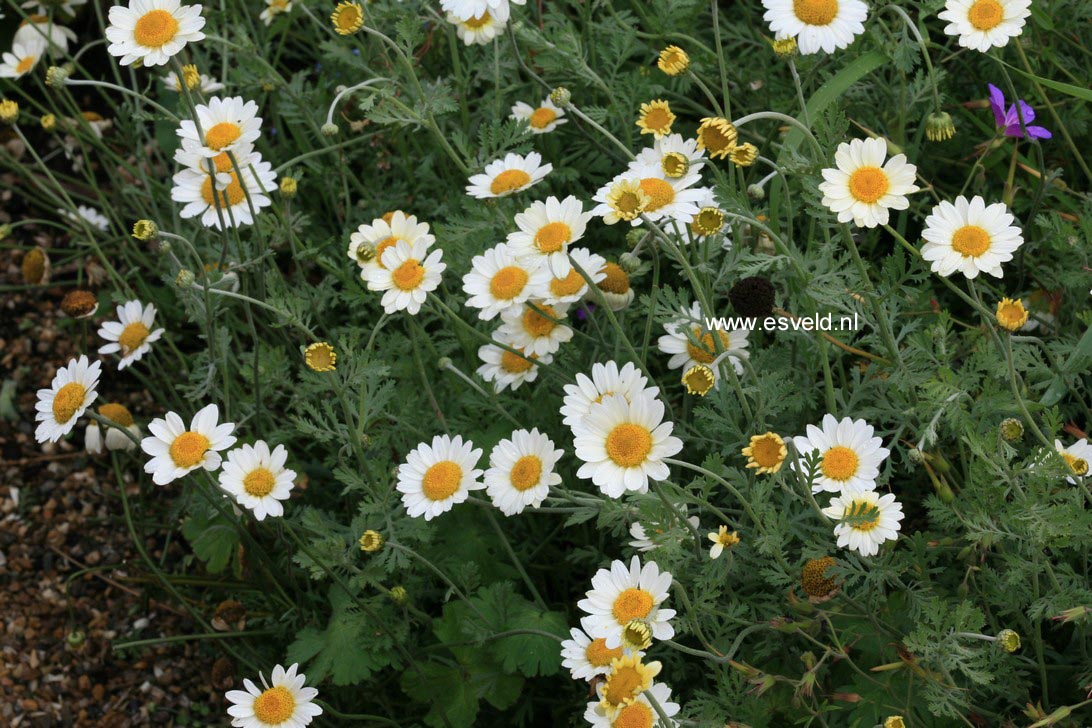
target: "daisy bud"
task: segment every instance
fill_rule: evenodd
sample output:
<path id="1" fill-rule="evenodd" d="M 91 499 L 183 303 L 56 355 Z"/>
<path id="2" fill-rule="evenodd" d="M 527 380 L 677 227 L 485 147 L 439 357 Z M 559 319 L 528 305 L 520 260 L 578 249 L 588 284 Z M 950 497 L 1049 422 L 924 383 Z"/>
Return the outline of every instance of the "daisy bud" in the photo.
<path id="1" fill-rule="evenodd" d="M 304 354 L 305 363 L 312 371 L 319 372 L 327 372 L 334 371 L 336 367 L 337 355 L 332 345 L 326 342 L 316 342 L 307 347 Z"/>
<path id="2" fill-rule="evenodd" d="M 56 126 L 56 118 L 54 114 L 50 113 L 41 117 L 40 124 L 42 129 L 47 132 L 51 132 L 55 130 Z"/>
<path id="3" fill-rule="evenodd" d="M 392 600 L 401 605 L 407 601 L 408 595 L 407 590 L 403 587 L 399 585 L 392 588 L 389 595 Z"/>
<path id="4" fill-rule="evenodd" d="M 701 209 L 697 215 L 695 215 L 691 223 L 692 229 L 698 234 L 704 236 L 714 235 L 718 233 L 723 229 L 725 221 L 724 213 L 717 207 L 709 206 Z"/>
<path id="5" fill-rule="evenodd" d="M 690 65 L 690 59 L 688 55 L 684 50 L 677 46 L 672 45 L 663 49 L 660 53 L 657 62 L 657 67 L 664 73 L 669 76 L 676 76 L 687 71 Z"/>
<path id="6" fill-rule="evenodd" d="M 998 325 L 1010 333 L 1016 333 L 1028 322 L 1029 314 L 1021 299 L 1012 300 L 1006 297 L 1001 299 L 997 305 L 995 316 Z"/>
<path id="7" fill-rule="evenodd" d="M 891 716 L 886 718 L 883 724 L 883 728 L 905 728 L 905 720 L 900 716 Z"/>
<path id="8" fill-rule="evenodd" d="M 19 106 L 17 102 L 13 100 L 5 99 L 0 102 L 0 122 L 11 125 L 17 121 L 19 113 Z"/>
<path id="9" fill-rule="evenodd" d="M 1068 623 L 1077 621 L 1081 621 L 1088 617 L 1092 613 L 1092 609 L 1086 606 L 1079 606 L 1065 610 L 1053 618 L 1056 621 L 1060 621 L 1063 623 Z"/>
<path id="10" fill-rule="evenodd" d="M 382 547 L 384 543 L 384 537 L 377 531 L 369 529 L 364 532 L 358 541 L 361 550 L 367 553 L 374 553 L 379 551 Z"/>
<path id="11" fill-rule="evenodd" d="M 952 118 L 947 112 L 933 112 L 926 119 L 925 131 L 926 137 L 929 141 L 936 142 L 945 141 L 952 138 L 956 132 Z"/>
<path id="12" fill-rule="evenodd" d="M 166 255 L 170 253 L 172 249 L 171 242 L 163 240 L 158 242 L 158 250 L 161 254 Z"/>
<path id="13" fill-rule="evenodd" d="M 687 391 L 690 394 L 704 397 L 715 386 L 715 379 L 714 372 L 707 365 L 698 363 L 693 366 L 685 372 L 681 380 Z"/>
<path id="14" fill-rule="evenodd" d="M 1024 432 L 1024 428 L 1021 421 L 1015 418 L 1007 418 L 1000 423 L 999 429 L 1001 437 L 1005 442 L 1012 443 L 1018 442 L 1022 439 Z"/>
<path id="15" fill-rule="evenodd" d="M 21 266 L 21 270 L 24 282 L 29 285 L 36 285 L 48 282 L 50 275 L 50 260 L 44 249 L 36 246 L 25 254 Z M 4 231 L 0 231 L 0 241 L 8 235 Z"/>
<path id="16" fill-rule="evenodd" d="M 324 136 L 329 137 L 333 137 L 338 135 L 339 129 L 337 125 L 331 122 L 328 122 L 321 127 L 321 132 Z"/>
<path id="17" fill-rule="evenodd" d="M 293 197 L 297 194 L 298 182 L 295 178 L 287 176 L 281 178 L 280 187 L 280 192 L 282 196 L 289 199 Z"/>
<path id="18" fill-rule="evenodd" d="M 194 64 L 187 64 L 182 67 L 182 77 L 187 89 L 192 90 L 196 89 L 200 83 L 200 74 L 196 65 Z"/>
<path id="19" fill-rule="evenodd" d="M 644 240 L 648 233 L 638 228 L 634 228 L 626 233 L 626 243 L 629 248 L 635 248 Z"/>
<path id="20" fill-rule="evenodd" d="M 4 240 L 11 235 L 12 228 L 10 224 L 5 223 L 0 225 L 0 241 Z"/>
<path id="21" fill-rule="evenodd" d="M 748 186 L 746 191 L 748 196 L 752 199 L 758 201 L 763 200 L 765 196 L 764 186 L 756 183 Z"/>
<path id="22" fill-rule="evenodd" d="M 330 17 L 335 32 L 340 35 L 350 35 L 358 32 L 363 25 L 363 8 L 359 3 L 345 1 L 338 4 Z"/>
<path id="23" fill-rule="evenodd" d="M 1021 648 L 1021 640 L 1020 636 L 1016 631 L 1009 629 L 1003 629 L 997 635 L 997 644 L 1006 652 L 1012 654 Z"/>
<path id="24" fill-rule="evenodd" d="M 646 621 L 642 619 L 634 619 L 627 623 L 623 630 L 622 637 L 622 642 L 625 647 L 636 650 L 643 650 L 649 647 L 652 642 L 652 633 L 651 629 Z"/>
<path id="25" fill-rule="evenodd" d="M 66 294 L 62 300 L 61 305 L 61 309 L 69 316 L 75 318 L 86 318 L 92 316 L 97 310 L 98 306 L 98 302 L 95 296 L 90 291 L 82 290 L 73 290 Z"/>
<path id="26" fill-rule="evenodd" d="M 176 277 L 175 282 L 177 286 L 184 289 L 192 286 L 195 281 L 195 275 L 193 271 L 188 269 L 181 269 Z"/>
<path id="27" fill-rule="evenodd" d="M 758 148 L 754 145 L 750 143 L 745 143 L 737 146 L 729 152 L 729 158 L 731 162 L 741 167 L 747 167 L 753 165 L 758 156 Z"/>
<path id="28" fill-rule="evenodd" d="M 437 360 L 437 368 L 441 370 L 447 370 L 453 366 L 453 362 L 451 358 L 447 357 L 442 357 Z"/>
<path id="29" fill-rule="evenodd" d="M 635 274 L 639 269 L 642 263 L 642 262 L 638 255 L 628 251 L 623 253 L 619 257 L 619 265 L 629 274 Z"/>
<path id="30" fill-rule="evenodd" d="M 549 96 L 550 100 L 557 106 L 564 108 L 571 104 L 571 92 L 565 87 L 561 86 L 552 90 Z"/>
<path id="31" fill-rule="evenodd" d="M 66 64 L 62 66 L 50 66 L 46 72 L 46 85 L 52 88 L 62 88 L 70 74 L 71 76 L 72 67 Z"/>
<path id="32" fill-rule="evenodd" d="M 134 222 L 132 236 L 138 240 L 145 241 L 152 239 L 158 234 L 158 228 L 155 222 L 145 219 Z"/>
<path id="33" fill-rule="evenodd" d="M 73 651 L 77 651 L 82 649 L 85 643 L 85 634 L 79 630 L 73 630 L 66 635 L 66 646 Z"/>
<path id="34" fill-rule="evenodd" d="M 915 447 L 910 449 L 907 453 L 907 456 L 910 461 L 915 464 L 922 464 L 926 459 L 924 453 L 919 449 Z"/>
<path id="35" fill-rule="evenodd" d="M 788 59 L 794 57 L 798 51 L 798 46 L 795 37 L 791 37 L 772 41 L 771 45 L 772 49 L 777 56 L 781 58 Z"/>

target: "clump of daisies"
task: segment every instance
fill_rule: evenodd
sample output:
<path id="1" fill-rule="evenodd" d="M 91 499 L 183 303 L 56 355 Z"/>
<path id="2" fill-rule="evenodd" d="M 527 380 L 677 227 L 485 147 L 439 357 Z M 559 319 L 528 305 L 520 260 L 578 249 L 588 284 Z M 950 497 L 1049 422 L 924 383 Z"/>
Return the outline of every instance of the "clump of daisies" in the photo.
<path id="1" fill-rule="evenodd" d="M 297 672 L 299 665 L 293 664 L 286 669 L 280 665 L 275 666 L 267 683 L 264 675 L 260 675 L 262 686 L 257 686 L 251 679 L 244 679 L 243 684 L 245 689 L 228 691 L 225 696 L 231 704 L 226 711 L 232 718 L 231 725 L 237 728 L 268 728 L 272 726 L 306 726 L 323 713 L 323 708 L 314 702 L 319 693 L 317 689 L 306 686 L 306 675 Z"/>

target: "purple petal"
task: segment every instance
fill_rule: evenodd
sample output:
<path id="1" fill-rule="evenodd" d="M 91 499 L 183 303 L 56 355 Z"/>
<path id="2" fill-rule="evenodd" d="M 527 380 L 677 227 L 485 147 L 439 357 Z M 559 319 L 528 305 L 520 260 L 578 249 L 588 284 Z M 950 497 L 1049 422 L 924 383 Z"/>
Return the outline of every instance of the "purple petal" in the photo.
<path id="1" fill-rule="evenodd" d="M 1023 116 L 1023 120 L 1026 126 L 1036 119 L 1034 109 L 1023 100 L 1019 100 L 1020 108 L 1020 112 Z"/>
<path id="2" fill-rule="evenodd" d="M 1024 134 L 1019 124 L 1019 123 L 1007 125 L 1004 129 L 1004 137 L 1023 138 Z"/>
<path id="3" fill-rule="evenodd" d="M 999 127 L 1005 125 L 1003 111 L 1005 108 L 1005 99 L 1001 90 L 992 84 L 988 84 L 990 99 L 990 104 L 995 120 L 996 125 Z"/>
<path id="4" fill-rule="evenodd" d="M 1038 139 L 1052 139 L 1052 133 L 1043 127 L 1039 126 L 1027 126 L 1027 130 L 1030 137 Z"/>

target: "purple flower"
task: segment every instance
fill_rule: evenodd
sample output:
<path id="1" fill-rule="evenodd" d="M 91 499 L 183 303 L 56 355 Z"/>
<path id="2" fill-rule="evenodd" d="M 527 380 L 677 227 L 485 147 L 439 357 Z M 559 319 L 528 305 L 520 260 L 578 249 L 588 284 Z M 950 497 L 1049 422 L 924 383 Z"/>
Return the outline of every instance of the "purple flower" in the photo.
<path id="1" fill-rule="evenodd" d="M 1052 133 L 1043 127 L 1030 124 L 1035 118 L 1035 113 L 1031 106 L 1022 100 L 1018 100 L 1020 111 L 1018 115 L 1016 104 L 1011 105 L 1006 109 L 1006 102 L 1003 92 L 997 87 L 992 84 L 987 84 L 990 91 L 990 104 L 997 126 L 1003 129 L 1005 136 L 1018 138 L 1022 138 L 1026 135 L 1021 127 L 1021 114 L 1028 136 L 1037 139 L 1052 139 Z"/>

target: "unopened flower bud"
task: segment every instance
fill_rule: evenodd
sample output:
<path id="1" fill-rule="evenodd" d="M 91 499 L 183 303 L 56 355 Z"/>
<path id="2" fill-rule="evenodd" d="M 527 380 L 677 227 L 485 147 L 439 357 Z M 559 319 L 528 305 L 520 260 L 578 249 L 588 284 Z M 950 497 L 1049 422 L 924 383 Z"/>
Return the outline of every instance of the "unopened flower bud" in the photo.
<path id="1" fill-rule="evenodd" d="M 628 251 L 623 253 L 619 257 L 619 265 L 628 273 L 632 275 L 640 268 L 642 262 L 639 256 L 631 252 Z"/>
<path id="2" fill-rule="evenodd" d="M 19 114 L 19 106 L 16 101 L 8 99 L 0 100 L 0 120 L 3 124 L 12 125 L 17 121 Z"/>
<path id="3" fill-rule="evenodd" d="M 329 137 L 333 137 L 338 135 L 339 129 L 337 125 L 331 122 L 328 122 L 321 127 L 321 132 L 324 136 Z"/>
<path id="4" fill-rule="evenodd" d="M 1010 443 L 1018 442 L 1022 439 L 1024 431 L 1024 427 L 1021 421 L 1015 418 L 1007 418 L 1000 423 L 999 430 L 1003 440 Z"/>
<path id="5" fill-rule="evenodd" d="M 549 97 L 552 102 L 559 107 L 564 108 L 571 104 L 571 92 L 566 87 L 560 86 L 553 89 L 550 94 Z"/>
<path id="6" fill-rule="evenodd" d="M 946 112 L 933 112 L 926 118 L 925 131 L 926 137 L 929 141 L 936 142 L 945 141 L 952 138 L 956 132 L 952 117 Z"/>
<path id="7" fill-rule="evenodd" d="M 158 234 L 158 227 L 156 223 L 150 220 L 144 219 L 134 222 L 132 236 L 138 240 L 145 241 L 152 239 Z"/>
<path id="8" fill-rule="evenodd" d="M 294 197 L 297 193 L 298 186 L 298 182 L 294 177 L 284 176 L 280 182 L 280 192 L 282 196 L 289 199 Z"/>
<path id="9" fill-rule="evenodd" d="M 648 623 L 642 619 L 633 619 L 627 623 L 623 629 L 622 639 L 623 645 L 635 650 L 643 650 L 650 646 L 652 641 L 652 632 Z"/>
<path id="10" fill-rule="evenodd" d="M 1016 631 L 1009 629 L 1003 629 L 996 635 L 998 644 L 1006 653 L 1013 653 L 1020 649 L 1021 645 L 1021 640 L 1020 636 Z"/>
<path id="11" fill-rule="evenodd" d="M 760 201 L 765 198 L 765 194 L 764 187 L 761 185 L 756 183 L 748 186 L 746 191 L 748 196 L 753 200 Z"/>
<path id="12" fill-rule="evenodd" d="M 195 275 L 193 271 L 188 269 L 181 269 L 177 275 L 175 281 L 176 285 L 181 288 L 189 288 L 195 283 Z"/>
<path id="13" fill-rule="evenodd" d="M 794 57 L 798 51 L 797 40 L 793 37 L 783 39 L 775 40 L 771 43 L 772 49 L 777 56 L 786 59 Z"/>
<path id="14" fill-rule="evenodd" d="M 403 604 L 407 601 L 408 597 L 407 591 L 404 587 L 399 585 L 392 588 L 389 595 L 392 600 L 398 604 Z"/>
<path id="15" fill-rule="evenodd" d="M 374 553 L 379 551 L 382 547 L 384 543 L 384 537 L 377 531 L 369 529 L 364 532 L 358 541 L 361 550 L 367 553 Z"/>
<path id="16" fill-rule="evenodd" d="M 68 64 L 60 66 L 50 66 L 46 72 L 46 85 L 52 88 L 62 88 L 73 70 Z"/>

